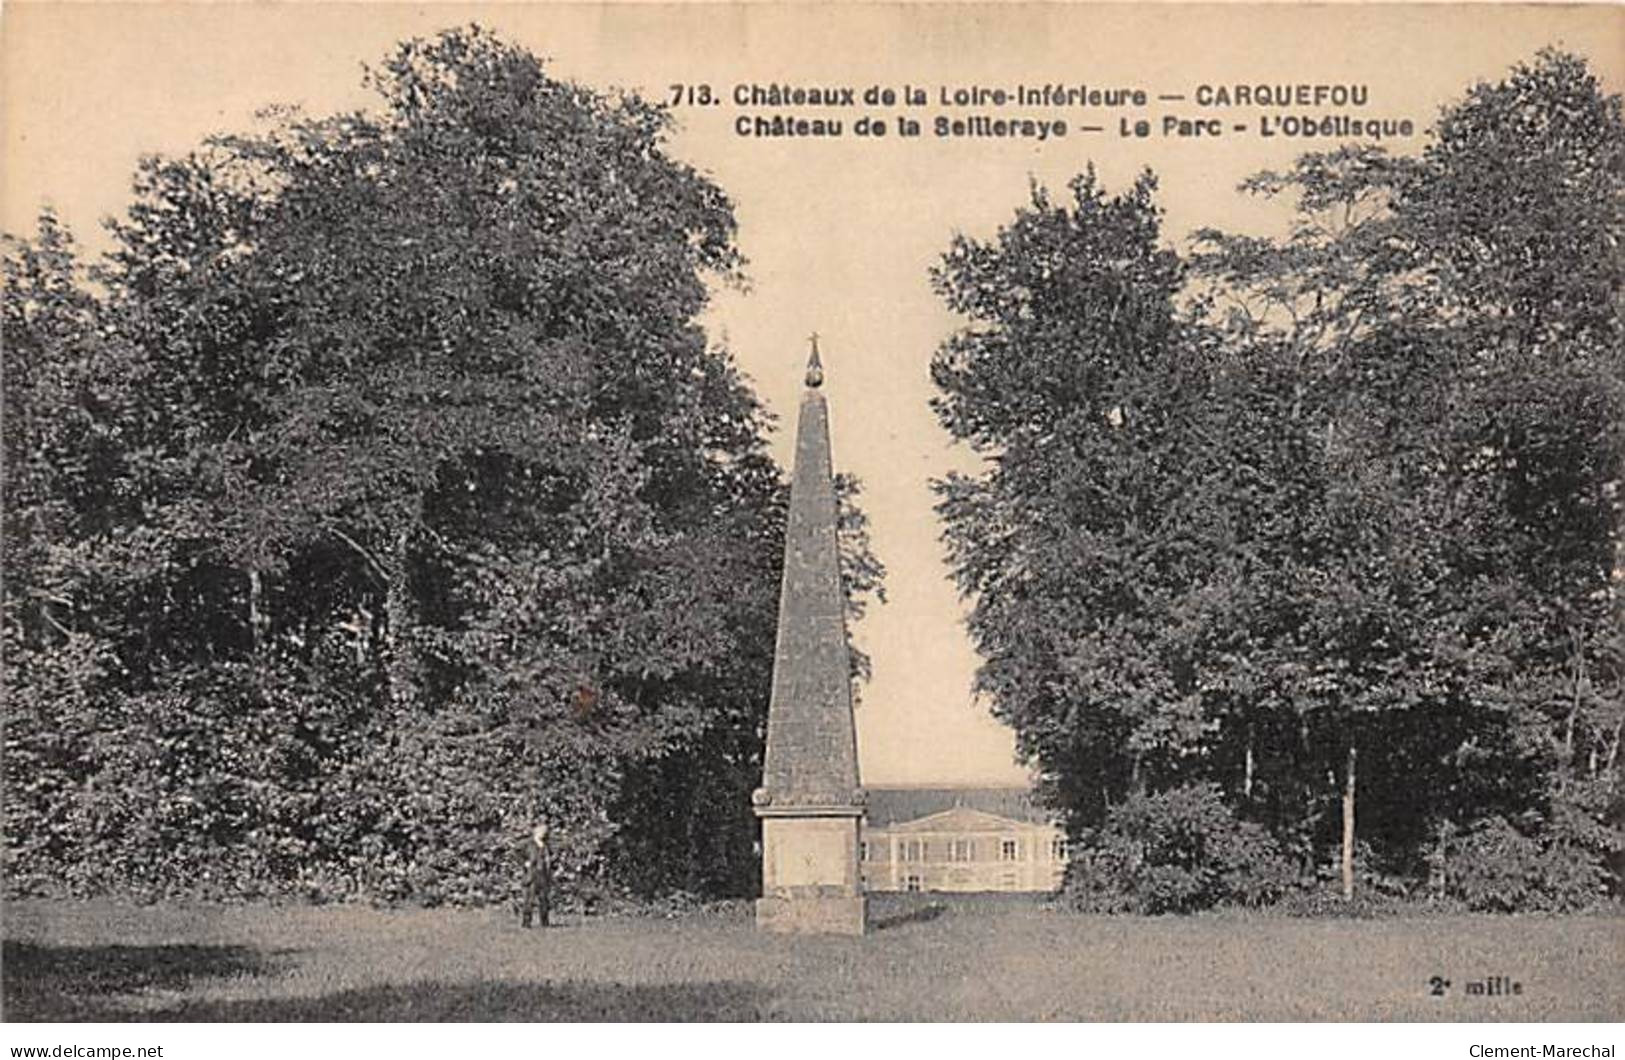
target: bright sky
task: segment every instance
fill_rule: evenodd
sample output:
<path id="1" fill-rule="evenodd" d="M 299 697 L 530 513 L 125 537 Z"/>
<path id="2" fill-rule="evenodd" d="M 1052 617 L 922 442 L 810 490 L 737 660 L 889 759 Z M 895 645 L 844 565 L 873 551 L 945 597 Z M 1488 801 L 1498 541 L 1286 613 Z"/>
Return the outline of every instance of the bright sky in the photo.
<path id="1" fill-rule="evenodd" d="M 317 113 L 368 104 L 359 73 L 398 40 L 475 20 L 551 59 L 553 72 L 599 88 L 625 87 L 665 100 L 672 84 L 711 85 L 723 104 L 680 108 L 672 152 L 711 174 L 735 201 L 751 289 L 720 294 L 709 319 L 780 415 L 793 415 L 809 331 L 822 335 L 836 466 L 864 479 L 876 550 L 890 569 L 888 605 L 873 608 L 857 633 L 875 662 L 857 717 L 865 783 L 1021 782 L 1011 737 L 969 693 L 976 659 L 944 561 L 927 481 L 951 468 L 974 469 L 969 454 L 952 448 L 928 409 L 930 355 L 955 324 L 930 291 L 927 272 L 956 232 L 988 236 L 1024 201 L 1030 178 L 1057 188 L 1093 160 L 1109 188 L 1121 188 L 1145 165 L 1159 173 L 1171 241 L 1204 224 L 1258 230 L 1279 226 L 1281 215 L 1232 191 L 1241 178 L 1326 143 L 1260 135 L 1258 121 L 1275 110 L 1197 106 L 1199 85 L 1366 84 L 1370 102 L 1353 117 L 1411 118 L 1420 134 L 1443 104 L 1551 43 L 1586 55 L 1612 92 L 1625 83 L 1625 17 L 1618 8 L 1484 6 L 1236 7 L 1033 5 L 387 5 L 114 5 L 8 3 L 3 14 L 4 180 L 0 216 L 6 231 L 26 231 L 37 208 L 49 201 L 84 241 L 100 248 L 96 219 L 122 210 L 139 154 L 183 151 L 210 132 L 250 128 L 261 105 L 291 101 Z M 1149 103 L 1129 109 L 941 106 L 942 89 L 1052 84 L 1145 89 Z M 736 107 L 733 87 L 752 83 L 850 87 L 925 88 L 929 104 L 830 111 Z M 935 116 L 1063 118 L 1069 135 L 1044 141 L 934 137 Z M 735 119 L 754 113 L 846 118 L 843 138 L 766 140 L 735 135 Z M 914 116 L 926 126 L 919 139 L 854 137 L 851 122 L 864 113 Z M 1220 139 L 1160 136 L 1165 115 L 1223 120 Z M 1151 121 L 1150 138 L 1119 135 L 1121 117 Z M 776 452 L 787 461 L 792 423 L 781 422 Z M 1398 151 L 1421 146 L 1421 135 L 1393 144 Z"/>

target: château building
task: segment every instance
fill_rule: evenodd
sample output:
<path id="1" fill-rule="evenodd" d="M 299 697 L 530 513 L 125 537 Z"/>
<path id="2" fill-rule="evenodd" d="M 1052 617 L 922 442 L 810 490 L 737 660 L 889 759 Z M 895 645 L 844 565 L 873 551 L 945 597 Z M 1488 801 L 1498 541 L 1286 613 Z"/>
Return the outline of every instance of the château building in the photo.
<path id="1" fill-rule="evenodd" d="M 1022 892 L 1059 889 L 1067 861 L 1066 836 L 1047 812 L 1035 804 L 1027 788 L 952 788 L 870 787 L 860 833 L 860 871 L 866 891 Z"/>

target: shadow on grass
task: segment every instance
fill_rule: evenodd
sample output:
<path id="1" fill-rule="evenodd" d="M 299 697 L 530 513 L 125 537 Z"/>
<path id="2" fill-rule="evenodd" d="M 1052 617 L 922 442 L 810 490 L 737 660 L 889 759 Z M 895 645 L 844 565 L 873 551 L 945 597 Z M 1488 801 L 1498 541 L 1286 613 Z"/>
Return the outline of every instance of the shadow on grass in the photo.
<path id="1" fill-rule="evenodd" d="M 641 985 L 571 982 L 488 982 L 428 982 L 353 989 L 317 997 L 220 1002 L 195 1002 L 134 1017 L 154 1021 L 205 1022 L 740 1022 L 768 1019 L 767 992 L 756 986 L 730 982 Z"/>
<path id="2" fill-rule="evenodd" d="M 115 1021 L 130 1018 L 125 1006 L 129 996 L 144 990 L 183 990 L 199 979 L 274 974 L 278 966 L 260 952 L 245 946 L 175 944 L 159 945 L 54 946 L 7 940 L 0 949 L 0 993 L 6 1022 L 60 1021 L 65 1022 Z"/>
<path id="3" fill-rule="evenodd" d="M 947 905 L 933 902 L 919 907 L 871 919 L 870 925 L 875 931 L 884 930 L 912 923 L 928 922 L 939 918 L 947 912 Z"/>
<path id="4" fill-rule="evenodd" d="M 238 1000 L 179 999 L 160 1008 L 137 1004 L 144 991 L 184 991 L 209 978 L 276 975 L 284 965 L 277 957 L 248 947 L 185 945 L 65 947 L 6 941 L 3 947 L 3 1019 L 8 1022 L 496 1022 L 516 1021 L 697 1022 L 757 1021 L 766 1018 L 768 993 L 755 986 L 726 982 L 636 986 L 600 983 L 428 982 L 346 990 L 315 997 Z"/>

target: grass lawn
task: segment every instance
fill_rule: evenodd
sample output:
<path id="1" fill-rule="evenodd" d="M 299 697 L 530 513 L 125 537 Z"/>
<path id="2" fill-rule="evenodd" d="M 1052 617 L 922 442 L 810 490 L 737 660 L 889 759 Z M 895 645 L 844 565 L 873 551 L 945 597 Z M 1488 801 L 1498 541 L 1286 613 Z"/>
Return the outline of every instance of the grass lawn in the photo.
<path id="1" fill-rule="evenodd" d="M 566 918 L 554 929 L 525 932 L 499 911 L 122 904 L 30 901 L 5 906 L 4 1020 L 366 1021 L 643 1020 L 1324 1020 L 1613 1021 L 1625 1014 L 1625 920 L 1618 917 L 1438 917 L 1316 920 L 1230 914 L 1183 918 L 1090 917 L 1054 910 L 1037 901 L 877 895 L 870 903 L 875 929 L 866 938 L 791 938 L 756 935 L 746 907 L 667 919 L 636 917 Z M 1521 994 L 1469 995 L 1468 983 L 1497 977 L 1521 984 Z M 1433 976 L 1451 981 L 1444 997 L 1429 996 Z"/>

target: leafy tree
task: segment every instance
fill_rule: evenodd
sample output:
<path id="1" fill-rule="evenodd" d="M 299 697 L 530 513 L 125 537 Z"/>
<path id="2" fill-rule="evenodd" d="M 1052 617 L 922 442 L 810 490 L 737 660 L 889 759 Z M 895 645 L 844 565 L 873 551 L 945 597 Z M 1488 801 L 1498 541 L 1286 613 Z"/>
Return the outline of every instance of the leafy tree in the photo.
<path id="1" fill-rule="evenodd" d="M 120 672 L 112 641 L 119 631 L 115 617 L 100 612 L 100 591 L 115 579 L 118 562 L 135 556 L 108 539 L 107 526 L 130 509 L 121 489 L 124 465 L 119 424 L 133 381 L 123 373 L 119 351 L 99 329 L 96 303 L 84 288 L 71 238 L 47 211 L 33 240 L 7 239 L 3 259 L 3 408 L 5 561 L 3 631 L 7 678 L 5 772 L 7 796 L 7 877 L 27 887 L 50 866 L 98 844 L 72 812 L 73 798 L 94 768 L 96 717 L 106 687 Z"/>
<path id="2" fill-rule="evenodd" d="M 1122 196 L 1107 196 L 1090 172 L 1071 183 L 1071 203 L 1060 205 L 1036 187 L 1029 206 L 988 245 L 958 237 L 933 278 L 939 294 L 972 323 L 944 345 L 933 364 L 937 413 L 949 430 L 985 456 L 989 470 L 979 477 L 953 476 L 938 485 L 951 555 L 962 589 L 976 600 L 969 625 L 985 659 L 977 683 L 1057 785 L 1063 803 L 1089 821 L 1098 821 L 1106 805 L 1166 770 L 1201 736 L 1189 672 L 1177 664 L 1185 632 L 1165 622 L 1168 604 L 1201 576 L 1210 556 L 1201 521 L 1181 517 L 1202 499 L 1168 471 L 1190 463 L 1192 439 L 1178 429 L 1199 400 L 1204 379 L 1182 355 L 1192 346 L 1174 311 L 1182 274 L 1176 257 L 1161 247 L 1149 174 Z"/>
<path id="3" fill-rule="evenodd" d="M 548 77 L 535 57 L 474 27 L 400 45 L 370 77 L 380 108 L 319 118 L 273 108 L 262 133 L 215 137 L 187 157 L 144 160 L 91 312 L 143 382 L 121 421 L 128 510 L 111 534 L 140 532 L 153 543 L 142 563 L 122 563 L 110 649 L 122 669 L 95 713 L 121 749 L 84 782 L 128 785 L 110 804 L 126 837 L 119 877 L 152 889 L 198 890 L 201 873 L 232 893 L 262 889 L 474 902 L 503 898 L 513 873 L 513 843 L 538 816 L 554 822 L 561 872 L 586 893 L 602 885 L 672 886 L 635 854 L 668 833 L 719 838 L 660 850 L 680 863 L 679 882 L 704 891 L 747 887 L 749 788 L 758 779 L 782 533 L 783 483 L 763 444 L 766 415 L 725 351 L 709 346 L 696 322 L 711 278 L 729 282 L 739 270 L 731 208 L 720 189 L 663 153 L 668 116 L 633 96 L 606 96 Z"/>
<path id="4" fill-rule="evenodd" d="M 1261 194 L 1296 194 L 1301 222 L 1280 246 L 1207 233 L 1213 255 L 1200 266 L 1250 309 L 1227 322 L 1243 344 L 1263 338 L 1303 351 L 1303 385 L 1326 393 L 1322 427 L 1351 459 L 1339 477 L 1377 539 L 1339 563 L 1364 596 L 1387 598 L 1379 634 L 1353 638 L 1331 657 L 1381 667 L 1366 677 L 1348 719 L 1344 853 L 1345 891 L 1352 886 L 1353 753 L 1361 720 L 1384 708 L 1406 711 L 1372 732 L 1403 768 L 1381 777 L 1379 790 L 1399 788 L 1410 797 L 1377 808 L 1374 832 L 1415 849 L 1430 830 L 1436 857 L 1473 818 L 1498 812 L 1585 832 L 1593 855 L 1619 841 L 1596 830 L 1617 780 L 1603 777 L 1610 729 L 1619 715 L 1618 612 L 1609 576 L 1618 542 L 1622 399 L 1617 309 L 1622 153 L 1625 137 L 1618 97 L 1604 97 L 1580 60 L 1550 51 L 1500 84 L 1478 86 L 1442 114 L 1433 141 L 1418 159 L 1392 159 L 1376 149 L 1352 148 L 1305 156 L 1287 175 L 1263 174 L 1247 186 Z M 1553 768 L 1565 801 L 1590 800 L 1578 815 L 1551 805 Z M 1577 742 L 1589 748 L 1585 782 L 1570 781 Z M 1377 570 L 1361 553 L 1389 561 Z"/>
<path id="5" fill-rule="evenodd" d="M 933 363 L 942 422 L 988 457 L 988 472 L 939 484 L 950 549 L 986 662 L 978 677 L 1079 828 L 1094 826 L 1127 796 L 1212 781 L 1314 867 L 1327 845 L 1341 849 L 1344 894 L 1353 894 L 1357 820 L 1382 870 L 1447 888 L 1453 837 L 1493 819 L 1512 820 L 1545 851 L 1530 864 L 1591 864 L 1620 842 L 1608 802 L 1617 798 L 1619 597 L 1609 581 L 1618 545 L 1622 401 L 1617 299 L 1622 126 L 1617 98 L 1605 98 L 1579 60 L 1549 53 L 1443 112 L 1433 144 L 1416 159 L 1355 145 L 1304 156 L 1287 174 L 1261 173 L 1245 189 L 1295 200 L 1297 224 L 1282 241 L 1203 231 L 1185 262 L 1160 246 L 1149 177 L 1114 199 L 1079 177 L 1071 208 L 1055 208 L 1042 190 L 992 242 L 956 241 L 934 279 L 950 306 L 971 320 Z"/>

